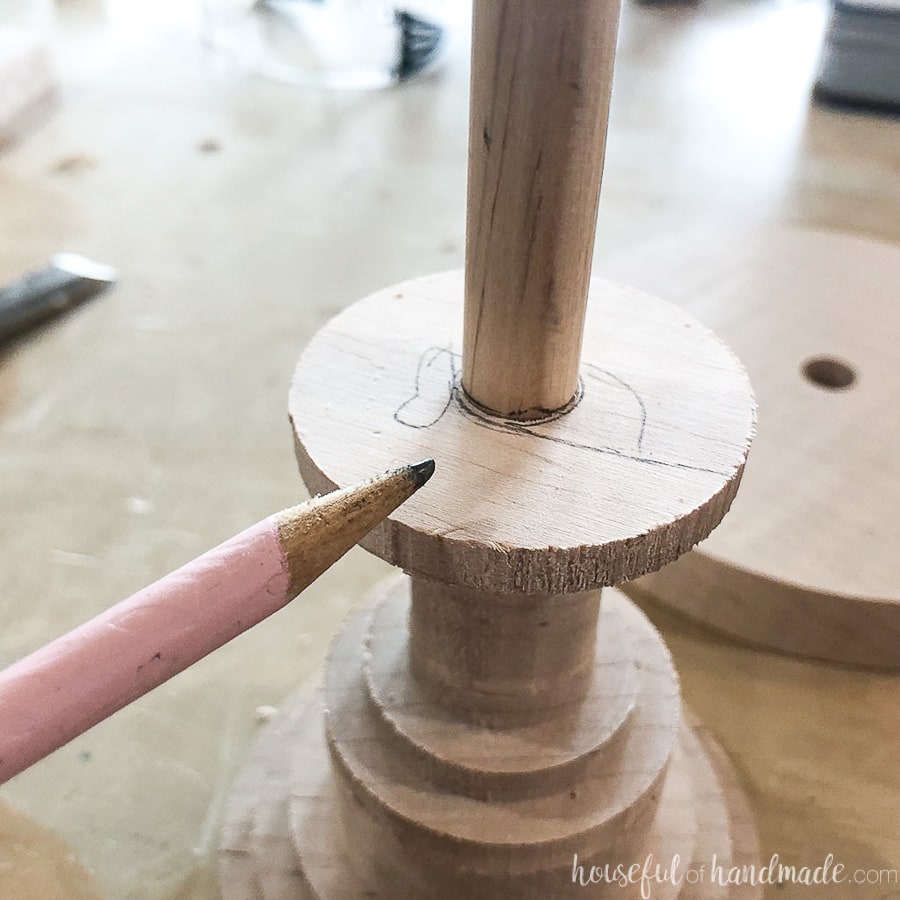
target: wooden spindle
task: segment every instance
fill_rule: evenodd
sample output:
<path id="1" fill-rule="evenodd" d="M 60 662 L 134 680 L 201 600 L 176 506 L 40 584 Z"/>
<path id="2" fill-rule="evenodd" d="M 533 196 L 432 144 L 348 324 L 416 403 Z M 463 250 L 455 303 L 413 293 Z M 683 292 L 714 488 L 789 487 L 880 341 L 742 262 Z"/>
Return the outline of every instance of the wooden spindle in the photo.
<path id="1" fill-rule="evenodd" d="M 427 496 L 406 503 L 363 544 L 410 575 L 390 582 L 348 619 L 329 652 L 320 700 L 297 699 L 263 738 L 242 784 L 261 785 L 259 800 L 233 806 L 222 851 L 233 863 L 244 850 L 248 832 L 258 884 L 279 882 L 265 897 L 402 897 L 411 900 L 538 900 L 638 894 L 639 887 L 581 886 L 572 868 L 679 858 L 699 865 L 717 857 L 725 868 L 757 858 L 755 838 L 742 804 L 733 805 L 718 776 L 732 777 L 682 721 L 678 683 L 668 651 L 650 623 L 616 590 L 598 590 L 659 568 L 708 535 L 728 508 L 741 476 L 753 426 L 753 393 L 739 364 L 714 336 L 674 307 L 614 284 L 593 283 L 591 317 L 584 316 L 602 166 L 618 0 L 475 0 L 466 289 L 457 273 L 415 279 L 374 294 L 345 311 L 315 337 L 298 364 L 290 404 L 300 471 L 312 492 L 358 481 L 358 467 L 393 457 L 433 456 L 438 469 Z M 542 425 L 535 421 L 565 410 L 577 395 L 583 330 L 585 391 L 577 408 Z M 232 866 L 223 884 L 241 900 L 256 888 Z M 465 292 L 463 387 L 472 404 L 457 392 L 455 352 L 459 345 Z M 670 883 L 657 892 L 666 900 L 697 895 Z M 309 725 L 324 709 L 324 730 Z M 732 900 L 742 888 L 715 893 Z"/>
<path id="2" fill-rule="evenodd" d="M 538 419 L 569 404 L 577 394 L 582 334 L 603 165 L 619 6 L 618 0 L 475 0 L 470 118 L 464 334 L 462 384 L 468 396 L 483 408 L 512 419 Z"/>

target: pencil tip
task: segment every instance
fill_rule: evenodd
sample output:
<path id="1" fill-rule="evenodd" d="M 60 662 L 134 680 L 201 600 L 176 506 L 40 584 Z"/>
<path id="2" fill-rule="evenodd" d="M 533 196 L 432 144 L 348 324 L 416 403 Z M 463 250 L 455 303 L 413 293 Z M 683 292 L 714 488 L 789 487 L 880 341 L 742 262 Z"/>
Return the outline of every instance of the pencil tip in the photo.
<path id="1" fill-rule="evenodd" d="M 435 470 L 435 463 L 433 459 L 426 459 L 415 464 L 409 465 L 408 470 L 411 475 L 415 485 L 418 488 L 425 484 L 430 478 Z"/>

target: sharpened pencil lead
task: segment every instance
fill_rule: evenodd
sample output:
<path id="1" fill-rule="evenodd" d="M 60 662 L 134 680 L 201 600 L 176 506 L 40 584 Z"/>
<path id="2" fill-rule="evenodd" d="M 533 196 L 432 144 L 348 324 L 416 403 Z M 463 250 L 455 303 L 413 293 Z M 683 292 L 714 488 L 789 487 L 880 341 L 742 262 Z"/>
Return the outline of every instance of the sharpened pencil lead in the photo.
<path id="1" fill-rule="evenodd" d="M 428 481 L 435 471 L 435 461 L 432 459 L 426 459 L 415 464 L 410 465 L 408 469 L 412 476 L 417 487 L 420 487 Z"/>

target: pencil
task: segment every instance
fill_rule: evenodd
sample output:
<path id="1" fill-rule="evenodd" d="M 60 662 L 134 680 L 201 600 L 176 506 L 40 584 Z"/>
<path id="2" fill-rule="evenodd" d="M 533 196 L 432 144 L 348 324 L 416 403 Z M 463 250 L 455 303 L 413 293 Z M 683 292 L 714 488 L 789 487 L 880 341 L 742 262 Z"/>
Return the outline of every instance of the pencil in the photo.
<path id="1" fill-rule="evenodd" d="M 272 515 L 0 672 L 0 784 L 7 780 L 286 605 L 429 479 L 435 462 L 428 460 L 385 474 L 364 484 L 339 490 Z"/>

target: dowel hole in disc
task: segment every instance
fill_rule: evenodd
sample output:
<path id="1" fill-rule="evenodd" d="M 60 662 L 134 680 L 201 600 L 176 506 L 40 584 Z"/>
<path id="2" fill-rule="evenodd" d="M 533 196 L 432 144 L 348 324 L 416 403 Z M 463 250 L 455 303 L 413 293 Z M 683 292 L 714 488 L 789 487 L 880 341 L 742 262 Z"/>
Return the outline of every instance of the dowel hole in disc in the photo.
<path id="1" fill-rule="evenodd" d="M 518 416 L 509 416 L 501 415 L 484 407 L 471 397 L 462 386 L 461 379 L 457 379 L 454 392 L 460 407 L 464 412 L 482 421 L 492 422 L 502 426 L 510 427 L 514 429 L 545 424 L 560 418 L 578 406 L 584 395 L 584 380 L 579 376 L 576 392 L 570 401 L 561 408 L 553 410 L 530 411 L 528 415 Z"/>
<path id="2" fill-rule="evenodd" d="M 853 386 L 856 380 L 856 373 L 850 365 L 834 357 L 820 356 L 808 359 L 802 366 L 802 373 L 807 380 L 818 387 L 831 391 L 845 390 Z"/>

